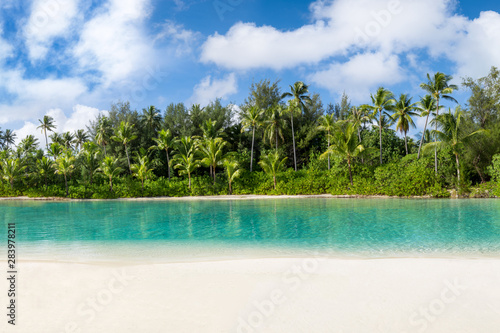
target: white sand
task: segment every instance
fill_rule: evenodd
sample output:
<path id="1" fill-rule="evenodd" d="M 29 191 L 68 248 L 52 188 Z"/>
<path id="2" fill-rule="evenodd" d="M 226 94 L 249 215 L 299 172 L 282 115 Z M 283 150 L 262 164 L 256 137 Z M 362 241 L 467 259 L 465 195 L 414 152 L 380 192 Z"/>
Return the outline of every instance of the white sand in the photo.
<path id="1" fill-rule="evenodd" d="M 500 332 L 500 259 L 386 259 L 358 260 L 352 259 L 281 258 L 277 259 L 249 259 L 222 261 L 136 265 L 128 264 L 87 264 L 25 261 L 19 264 L 17 327 L 8 326 L 5 314 L 0 325 L 0 332 L 52 333 L 73 332 L 190 332 L 288 332 L 455 332 Z M 7 280 L 0 284 L 0 300 L 5 313 Z"/>

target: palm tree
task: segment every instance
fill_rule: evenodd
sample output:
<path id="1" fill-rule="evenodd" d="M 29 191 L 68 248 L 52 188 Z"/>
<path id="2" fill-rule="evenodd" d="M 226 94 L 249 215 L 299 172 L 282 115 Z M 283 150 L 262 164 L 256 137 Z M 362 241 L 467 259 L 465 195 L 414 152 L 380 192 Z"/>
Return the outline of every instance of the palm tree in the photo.
<path id="1" fill-rule="evenodd" d="M 253 162 L 253 155 L 254 145 L 255 131 L 257 127 L 261 125 L 262 119 L 261 120 L 264 111 L 255 106 L 253 106 L 242 111 L 241 116 L 242 129 L 241 130 L 242 132 L 250 127 L 252 130 L 252 136 L 251 155 L 250 168 L 250 172 L 252 172 Z"/>
<path id="2" fill-rule="evenodd" d="M 348 120 L 352 122 L 356 125 L 357 129 L 359 142 L 361 142 L 362 141 L 361 136 L 361 125 L 363 125 L 371 120 L 370 116 L 366 115 L 366 108 L 362 107 L 352 107 L 351 112 L 348 118 Z"/>
<path id="3" fill-rule="evenodd" d="M 226 170 L 228 180 L 229 190 L 229 195 L 233 194 L 232 193 L 232 182 L 241 175 L 241 169 L 239 169 L 239 164 L 236 160 L 229 158 L 224 159 L 224 160 L 223 164 Z"/>
<path id="4" fill-rule="evenodd" d="M 275 190 L 277 186 L 276 175 L 276 174 L 283 169 L 285 162 L 288 158 L 286 157 L 280 160 L 280 156 L 278 152 L 270 152 L 269 154 L 262 156 L 261 160 L 259 164 L 262 168 L 266 174 L 272 175 L 273 179 L 274 187 Z"/>
<path id="5" fill-rule="evenodd" d="M 7 128 L 3 136 L 3 143 L 5 147 L 6 148 L 8 149 L 10 145 L 14 145 L 16 136 L 17 136 L 12 130 L 8 129 Z"/>
<path id="6" fill-rule="evenodd" d="M 436 105 L 436 100 L 430 95 L 426 95 L 419 101 L 417 107 L 419 111 L 420 109 L 420 116 L 422 117 L 426 117 L 425 125 L 424 126 L 423 133 L 422 137 L 420 141 L 417 159 L 419 159 L 421 154 L 421 151 L 425 137 L 425 135 L 424 134 L 428 132 L 427 127 L 429 117 L 431 114 L 435 115 Z"/>
<path id="7" fill-rule="evenodd" d="M 62 137 L 63 139 L 64 145 L 66 148 L 67 149 L 72 149 L 73 147 L 74 135 L 68 131 L 68 132 L 63 133 Z"/>
<path id="8" fill-rule="evenodd" d="M 218 137 L 222 134 L 222 130 L 221 129 L 217 129 L 217 125 L 216 127 L 217 122 L 210 119 L 208 119 L 204 123 L 200 125 L 200 129 L 201 129 L 203 133 L 203 137 L 206 139 L 210 139 Z"/>
<path id="9" fill-rule="evenodd" d="M 82 157 L 81 163 L 82 165 L 82 169 L 88 174 L 89 180 L 89 184 L 93 184 L 93 178 L 99 166 L 100 153 L 99 148 L 97 144 L 93 142 L 85 142 L 83 145 L 83 151 L 80 153 Z"/>
<path id="10" fill-rule="evenodd" d="M 160 112 L 154 107 L 156 106 L 150 106 L 146 109 L 143 109 L 143 114 L 142 114 L 140 119 L 143 126 L 147 129 L 149 136 L 150 137 L 154 136 L 158 130 L 161 126 L 161 124 L 162 118 Z"/>
<path id="11" fill-rule="evenodd" d="M 296 154 L 295 143 L 294 128 L 293 117 L 293 113 L 297 108 L 302 112 L 306 107 L 305 102 L 310 103 L 312 102 L 311 98 L 307 95 L 308 93 L 308 85 L 305 85 L 303 82 L 299 81 L 292 86 L 290 85 L 291 92 L 287 92 L 282 95 L 281 98 L 289 97 L 293 98 L 291 103 L 288 109 L 291 115 L 291 123 L 294 159 L 294 167 L 296 172 L 297 170 Z"/>
<path id="12" fill-rule="evenodd" d="M 396 122 L 396 130 L 399 130 L 404 135 L 406 155 L 408 155 L 407 134 L 410 127 L 416 127 L 412 117 L 418 114 L 414 111 L 416 108 L 416 103 L 411 103 L 413 99 L 406 94 L 401 94 L 399 99 L 396 103 L 393 109 L 394 113 L 391 118 Z"/>
<path id="13" fill-rule="evenodd" d="M 122 171 L 122 170 L 123 169 L 118 166 L 118 158 L 114 158 L 110 156 L 106 156 L 101 163 L 101 166 L 96 170 L 104 174 L 109 179 L 110 191 L 111 192 L 113 192 L 113 185 L 112 181 L 114 177 Z"/>
<path id="14" fill-rule="evenodd" d="M 204 157 L 201 161 L 201 163 L 207 166 L 210 166 L 210 168 L 213 173 L 213 180 L 215 186 L 216 178 L 216 166 L 221 164 L 223 157 L 223 151 L 224 147 L 227 143 L 221 138 L 211 138 L 203 140 L 199 147 L 200 151 Z"/>
<path id="15" fill-rule="evenodd" d="M 102 146 L 104 151 L 104 155 L 106 156 L 106 146 L 107 146 L 111 131 L 110 119 L 104 116 L 100 116 L 102 117 L 99 117 L 95 139 L 97 143 L 98 144 Z"/>
<path id="16" fill-rule="evenodd" d="M 20 177 L 26 168 L 26 166 L 21 164 L 21 160 L 19 158 L 13 159 L 7 158 L 9 159 L 1 159 L 0 162 L 1 169 L 0 170 L 2 178 L 10 184 L 10 188 L 13 189 L 14 185 L 14 181 Z"/>
<path id="17" fill-rule="evenodd" d="M 360 144 L 359 144 L 356 132 L 357 128 L 356 129 L 357 125 L 350 122 L 348 122 L 338 128 L 332 136 L 332 143 L 330 147 L 326 152 L 321 155 L 322 158 L 330 154 L 337 156 L 347 161 L 350 179 L 351 186 L 353 186 L 352 170 L 351 169 L 353 163 L 353 159 L 366 149 Z"/>
<path id="18" fill-rule="evenodd" d="M 132 164 L 131 168 L 133 173 L 133 176 L 141 180 L 142 192 L 144 191 L 144 181 L 146 181 L 152 175 L 152 171 L 149 167 L 149 160 L 146 154 L 145 156 L 138 156 L 138 163 L 136 164 Z"/>
<path id="19" fill-rule="evenodd" d="M 68 181 L 68 177 L 74 169 L 75 165 L 74 166 L 75 159 L 70 150 L 66 150 L 56 161 L 55 164 L 56 170 L 55 168 L 55 173 L 64 175 L 65 182 L 66 196 L 70 195 L 69 194 Z"/>
<path id="20" fill-rule="evenodd" d="M 336 126 L 335 122 L 335 118 L 333 114 L 325 114 L 319 118 L 319 123 L 318 130 L 325 131 L 327 134 L 327 150 L 329 150 L 330 146 L 330 138 L 331 134 L 335 128 Z M 330 155 L 328 155 L 328 170 L 330 170 Z"/>
<path id="21" fill-rule="evenodd" d="M 158 138 L 153 138 L 153 140 L 156 144 L 157 145 L 153 146 L 149 148 L 152 149 L 165 150 L 167 159 L 167 169 L 168 179 L 170 180 L 171 176 L 170 171 L 170 166 L 169 149 L 171 149 L 174 145 L 174 140 L 171 133 L 170 129 L 165 130 L 163 128 L 158 134 Z"/>
<path id="22" fill-rule="evenodd" d="M 50 157 L 51 155 L 54 159 L 54 160 L 58 158 L 63 152 L 64 151 L 64 147 L 59 143 L 57 142 L 52 142 L 47 152 Z"/>
<path id="23" fill-rule="evenodd" d="M 436 126 L 442 130 L 435 130 L 434 136 L 440 140 L 424 145 L 424 152 L 434 148 L 435 152 L 440 147 L 449 147 L 452 151 L 456 158 L 457 176 L 458 182 L 460 185 L 460 165 L 459 156 L 464 146 L 468 144 L 474 136 L 487 131 L 482 129 L 472 132 L 463 124 L 463 111 L 458 107 L 452 115 L 451 110 L 447 113 L 435 117 Z"/>
<path id="24" fill-rule="evenodd" d="M 265 133 L 265 137 L 269 138 L 269 143 L 271 143 L 273 140 L 275 143 L 276 152 L 278 149 L 278 138 L 281 138 L 282 141 L 284 141 L 283 130 L 286 126 L 286 122 L 283 118 L 285 110 L 282 104 L 276 105 L 268 109 L 265 114 L 267 119 L 263 122 L 266 124 Z"/>
<path id="25" fill-rule="evenodd" d="M 20 143 L 18 146 L 18 150 L 19 148 L 26 156 L 35 152 L 38 146 L 38 139 L 36 138 L 32 135 L 27 135 Z"/>
<path id="26" fill-rule="evenodd" d="M 173 159 L 176 164 L 174 166 L 175 169 L 180 169 L 178 174 L 182 175 L 187 174 L 189 180 L 188 184 L 188 188 L 191 189 L 191 174 L 200 166 L 200 162 L 196 158 L 197 149 L 197 145 L 195 140 L 190 137 L 184 136 L 177 142 L 177 146 L 178 154 L 174 155 Z"/>
<path id="27" fill-rule="evenodd" d="M 59 133 L 55 133 L 55 132 L 51 135 L 49 135 L 49 138 L 51 138 L 52 143 L 58 143 L 64 146 L 65 144 L 63 137 Z"/>
<path id="28" fill-rule="evenodd" d="M 42 159 L 37 160 L 37 167 L 38 173 L 44 177 L 45 189 L 47 192 L 48 186 L 47 178 L 49 174 L 53 174 L 54 172 L 54 168 L 53 170 L 54 163 L 45 156 L 43 156 Z"/>
<path id="29" fill-rule="evenodd" d="M 419 86 L 426 91 L 436 100 L 436 116 L 439 116 L 440 100 L 442 98 L 446 100 L 454 101 L 455 103 L 459 103 L 453 97 L 449 96 L 454 90 L 458 90 L 458 86 L 449 83 L 453 77 L 440 72 L 436 72 L 433 78 L 427 73 L 428 83 L 423 83 Z M 437 175 L 438 170 L 437 159 L 437 145 L 435 145 L 435 174 Z M 437 131 L 437 121 L 435 126 L 435 131 Z M 434 136 L 434 142 L 437 142 L 437 138 Z"/>
<path id="30" fill-rule="evenodd" d="M 134 125 L 129 123 L 129 122 L 122 121 L 120 124 L 119 128 L 114 130 L 115 135 L 110 138 L 113 140 L 122 143 L 124 146 L 126 154 L 129 170 L 130 173 L 132 173 L 129 155 L 128 148 L 127 146 L 129 143 L 137 138 L 133 130 Z"/>
<path id="31" fill-rule="evenodd" d="M 42 133 L 46 134 L 45 135 L 46 143 L 46 147 L 48 150 L 48 142 L 47 135 L 47 131 L 53 131 L 56 127 L 54 119 L 51 116 L 45 115 L 42 120 L 40 119 L 38 119 L 40 123 L 40 124 L 37 128 L 37 129 L 41 129 Z"/>
<path id="32" fill-rule="evenodd" d="M 391 117 L 387 112 L 392 110 L 395 102 L 394 98 L 393 93 L 383 87 L 379 87 L 375 95 L 372 94 L 370 95 L 373 105 L 366 105 L 362 107 L 372 110 L 372 117 L 376 117 L 378 115 L 379 138 L 380 152 L 380 164 L 383 164 L 382 153 L 382 133 L 383 125 L 382 121 L 384 116 Z"/>
<path id="33" fill-rule="evenodd" d="M 79 151 L 82 149 L 83 145 L 83 144 L 87 142 L 89 138 L 88 134 L 82 129 L 78 129 L 80 130 L 75 131 L 74 138 L 75 148 Z"/>

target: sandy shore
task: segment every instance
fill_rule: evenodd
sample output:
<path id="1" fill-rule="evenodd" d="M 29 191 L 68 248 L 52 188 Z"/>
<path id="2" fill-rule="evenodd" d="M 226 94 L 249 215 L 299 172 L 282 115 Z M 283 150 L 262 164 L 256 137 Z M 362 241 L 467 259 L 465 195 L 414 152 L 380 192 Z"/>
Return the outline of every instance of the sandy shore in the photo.
<path id="1" fill-rule="evenodd" d="M 0 332 L 52 333 L 73 332 L 159 332 L 347 332 L 500 332 L 500 259 L 388 259 L 356 260 L 317 258 L 282 258 L 229 260 L 223 261 L 135 265 L 125 263 L 89 264 L 45 262 L 19 262 L 17 313 L 16 328 L 10 327 L 4 317 L 0 326 Z M 7 304 L 6 293 L 2 291 L 2 304 Z M 2 290 L 8 290 L 7 280 L 3 279 Z"/>

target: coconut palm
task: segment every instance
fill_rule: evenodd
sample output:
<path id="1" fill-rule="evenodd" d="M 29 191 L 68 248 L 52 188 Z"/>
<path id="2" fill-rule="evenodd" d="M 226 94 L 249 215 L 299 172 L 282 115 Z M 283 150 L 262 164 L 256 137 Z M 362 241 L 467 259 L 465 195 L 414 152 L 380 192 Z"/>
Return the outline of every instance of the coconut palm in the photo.
<path id="1" fill-rule="evenodd" d="M 232 182 L 241 175 L 241 169 L 239 169 L 239 163 L 235 160 L 232 158 L 225 158 L 223 162 L 224 167 L 226 170 L 228 181 L 229 191 L 229 195 L 233 194 L 232 193 Z"/>
<path id="2" fill-rule="evenodd" d="M 372 117 L 374 118 L 378 116 L 379 139 L 380 153 L 380 164 L 383 164 L 382 153 L 382 135 L 383 125 L 382 121 L 384 116 L 390 117 L 387 111 L 391 111 L 393 109 L 395 102 L 394 98 L 393 93 L 383 87 L 379 87 L 376 93 L 370 95 L 373 105 L 367 105 L 363 106 L 363 107 L 372 111 Z"/>
<path id="3" fill-rule="evenodd" d="M 93 142 L 85 142 L 83 145 L 83 149 L 80 154 L 81 154 L 81 163 L 83 171 L 88 175 L 89 179 L 89 184 L 93 184 L 93 178 L 99 167 L 99 163 L 101 152 L 100 154 L 99 148 L 97 144 Z"/>
<path id="4" fill-rule="evenodd" d="M 153 137 L 161 126 L 162 117 L 158 109 L 157 110 L 155 106 L 150 106 L 146 109 L 142 109 L 143 113 L 140 117 L 140 120 L 142 124 L 147 130 L 149 137 Z"/>
<path id="5" fill-rule="evenodd" d="M 119 160 L 118 162 L 118 158 L 114 158 L 110 156 L 106 156 L 101 163 L 100 167 L 96 170 L 104 174 L 109 179 L 110 191 L 111 192 L 113 192 L 113 178 L 119 174 L 122 170 L 122 168 L 118 166 Z"/>
<path id="6" fill-rule="evenodd" d="M 253 154 L 254 146 L 255 132 L 256 128 L 262 124 L 262 116 L 264 111 L 255 106 L 252 106 L 242 111 L 241 116 L 242 129 L 241 130 L 242 132 L 250 127 L 252 130 L 252 134 L 251 155 L 250 168 L 250 172 L 252 172 L 253 164 Z"/>
<path id="7" fill-rule="evenodd" d="M 53 157 L 55 161 L 63 152 L 64 151 L 64 147 L 61 144 L 57 142 L 53 142 L 49 147 L 48 152 L 47 150 L 48 155 Z"/>
<path id="8" fill-rule="evenodd" d="M 366 108 L 362 107 L 352 107 L 351 112 L 348 118 L 348 120 L 352 122 L 356 125 L 357 129 L 359 142 L 361 142 L 362 141 L 361 136 L 361 126 L 370 121 L 371 121 L 371 117 L 366 114 Z"/>
<path id="9" fill-rule="evenodd" d="M 68 132 L 63 133 L 62 136 L 65 148 L 68 149 L 72 149 L 73 147 L 73 143 L 75 138 L 73 134 L 68 131 Z"/>
<path id="10" fill-rule="evenodd" d="M 54 172 L 54 168 L 53 170 L 54 165 L 53 161 L 49 160 L 45 155 L 41 159 L 37 160 L 36 165 L 37 163 L 37 169 L 38 173 L 44 177 L 45 189 L 46 191 L 48 188 L 48 180 L 47 178 L 49 174 L 53 174 Z"/>
<path id="11" fill-rule="evenodd" d="M 167 169 L 168 179 L 170 180 L 171 176 L 170 169 L 170 164 L 169 149 L 172 149 L 174 145 L 174 141 L 175 141 L 172 136 L 170 129 L 165 130 L 163 128 L 158 134 L 158 138 L 153 138 L 153 141 L 157 144 L 155 145 L 150 147 L 150 149 L 154 149 L 163 150 L 166 152 L 167 164 Z"/>
<path id="12" fill-rule="evenodd" d="M 357 125 L 350 122 L 348 122 L 343 124 L 333 133 L 332 138 L 332 143 L 330 147 L 326 152 L 321 155 L 321 158 L 325 158 L 329 154 L 339 157 L 347 161 L 350 179 L 351 186 L 353 186 L 352 170 L 351 170 L 353 163 L 353 159 L 365 150 L 364 145 L 359 144 L 356 131 L 357 129 Z"/>
<path id="13" fill-rule="evenodd" d="M 451 110 L 447 113 L 437 116 L 434 121 L 436 122 L 436 126 L 442 130 L 434 130 L 434 137 L 440 140 L 424 145 L 424 153 L 432 149 L 436 150 L 441 147 L 449 147 L 455 156 L 456 160 L 457 174 L 458 183 L 460 184 L 460 163 L 459 156 L 464 147 L 469 144 L 472 138 L 477 135 L 486 132 L 484 129 L 471 132 L 463 122 L 464 113 L 458 106 L 453 114 Z"/>
<path id="14" fill-rule="evenodd" d="M 55 173 L 64 175 L 66 194 L 67 197 L 69 194 L 68 182 L 68 178 L 72 171 L 74 170 L 75 166 L 75 157 L 72 155 L 71 150 L 68 149 L 61 155 L 56 159 L 55 164 Z"/>
<path id="15" fill-rule="evenodd" d="M 28 135 L 19 143 L 18 147 L 19 151 L 25 156 L 31 155 L 35 153 L 38 147 L 38 139 L 36 138 L 32 135 Z"/>
<path id="16" fill-rule="evenodd" d="M 132 171 L 132 175 L 141 181 L 142 193 L 144 190 L 144 183 L 147 179 L 151 177 L 152 173 L 152 169 L 150 169 L 149 165 L 150 163 L 148 158 L 146 154 L 142 156 L 138 156 L 138 163 L 134 164 L 133 163 L 131 167 Z"/>
<path id="17" fill-rule="evenodd" d="M 209 119 L 200 125 L 200 129 L 201 129 L 203 134 L 203 138 L 208 139 L 212 139 L 218 137 L 222 134 L 222 130 L 221 129 L 217 129 L 217 122 L 210 119 Z"/>
<path id="18" fill-rule="evenodd" d="M 308 85 L 307 85 L 300 81 L 298 81 L 292 86 L 290 86 L 290 92 L 287 92 L 282 95 L 281 98 L 292 97 L 291 104 L 290 102 L 288 110 L 291 115 L 292 139 L 293 143 L 294 163 L 294 168 L 297 172 L 296 152 L 295 143 L 294 128 L 293 117 L 293 113 L 298 110 L 302 112 L 306 107 L 305 103 L 311 103 L 312 101 L 308 94 Z"/>
<path id="19" fill-rule="evenodd" d="M 64 146 L 65 144 L 64 140 L 61 134 L 57 133 L 53 133 L 52 135 L 49 135 L 50 140 L 51 138 L 52 143 L 58 143 Z"/>
<path id="20" fill-rule="evenodd" d="M 325 131 L 327 134 L 327 150 L 329 150 L 330 146 L 330 137 L 336 126 L 335 121 L 335 116 L 332 114 L 325 114 L 319 118 L 319 123 L 318 130 Z M 330 170 L 330 155 L 328 155 L 328 170 Z"/>
<path id="21" fill-rule="evenodd" d="M 84 132 L 86 131 L 82 129 L 78 129 L 80 130 L 75 131 L 74 138 L 75 148 L 79 151 L 81 150 L 83 146 L 89 139 L 88 133 Z"/>
<path id="22" fill-rule="evenodd" d="M 26 168 L 26 166 L 22 164 L 19 158 L 14 159 L 10 158 L 5 159 L 0 159 L 0 167 L 1 165 L 0 171 L 2 178 L 10 184 L 10 188 L 13 189 L 15 180 L 21 177 Z"/>
<path id="23" fill-rule="evenodd" d="M 273 140 L 275 143 L 276 152 L 278 149 L 278 138 L 281 138 L 282 141 L 284 141 L 283 130 L 286 126 L 286 122 L 283 118 L 285 111 L 284 106 L 280 104 L 272 107 L 268 109 L 265 113 L 266 119 L 263 124 L 266 124 L 265 131 L 265 137 L 269 139 L 269 143 L 271 143 Z"/>
<path id="24" fill-rule="evenodd" d="M 190 137 L 184 136 L 178 141 L 176 145 L 178 152 L 173 158 L 174 163 L 176 163 L 174 166 L 175 169 L 179 169 L 179 174 L 184 176 L 184 174 L 188 175 L 188 188 L 191 189 L 191 175 L 200 165 L 200 161 L 196 158 L 197 150 L 197 144 L 195 140 Z"/>
<path id="25" fill-rule="evenodd" d="M 223 149 L 227 143 L 221 138 L 208 138 L 203 140 L 199 146 L 200 151 L 203 157 L 201 163 L 205 165 L 210 167 L 210 168 L 213 173 L 213 181 L 215 186 L 216 178 L 216 167 L 221 164 L 223 157 Z"/>
<path id="26" fill-rule="evenodd" d="M 420 109 L 420 116 L 422 117 L 426 117 L 425 125 L 424 126 L 422 138 L 420 141 L 419 148 L 417 156 L 417 159 L 419 159 L 421 154 L 421 150 L 424 142 L 426 138 L 424 134 L 428 132 L 427 128 L 429 116 L 432 114 L 435 115 L 436 105 L 436 100 L 430 95 L 426 95 L 419 101 L 417 107 L 419 111 Z"/>
<path id="27" fill-rule="evenodd" d="M 440 100 L 441 98 L 447 100 L 454 101 L 452 102 L 458 103 L 454 98 L 449 95 L 455 90 L 459 90 L 457 86 L 449 83 L 453 77 L 440 72 L 435 73 L 433 79 L 428 73 L 427 76 L 428 82 L 420 85 L 421 88 L 429 93 L 436 101 L 436 116 L 439 116 Z M 435 149 L 434 153 L 435 157 L 435 174 L 437 175 L 438 170 L 437 159 L 437 145 L 435 145 Z M 435 131 L 437 131 L 437 121 L 435 126 Z M 435 136 L 434 140 L 437 142 L 437 138 Z"/>
<path id="28" fill-rule="evenodd" d="M 413 116 L 417 116 L 417 113 L 413 110 L 416 110 L 416 103 L 412 103 L 412 98 L 405 94 L 401 94 L 399 99 L 395 104 L 393 109 L 394 113 L 391 118 L 396 122 L 396 130 L 400 131 L 400 133 L 404 134 L 405 145 L 406 155 L 408 155 L 407 133 L 411 127 L 415 128 L 416 126 L 412 118 Z"/>
<path id="29" fill-rule="evenodd" d="M 276 174 L 283 169 L 287 156 L 280 160 L 280 156 L 278 152 L 270 152 L 270 153 L 261 157 L 259 164 L 262 168 L 266 174 L 272 175 L 273 179 L 274 189 L 276 189 L 277 183 L 276 178 Z"/>
<path id="30" fill-rule="evenodd" d="M 104 155 L 106 156 L 106 147 L 108 144 L 109 139 L 111 135 L 111 126 L 109 118 L 105 117 L 106 116 L 103 116 L 99 117 L 98 122 L 95 139 L 97 143 L 98 144 L 102 146 L 104 151 Z"/>
<path id="31" fill-rule="evenodd" d="M 129 172 L 132 173 L 130 159 L 128 149 L 128 144 L 137 138 L 137 136 L 134 131 L 134 125 L 128 122 L 122 121 L 117 129 L 113 130 L 115 135 L 110 138 L 113 140 L 122 143 L 124 147 L 126 154 L 128 164 Z"/>
<path id="32" fill-rule="evenodd" d="M 6 129 L 4 134 L 3 135 L 3 143 L 6 149 L 8 149 L 10 145 L 14 145 L 16 136 L 17 136 L 12 130 L 8 129 Z"/>
<path id="33" fill-rule="evenodd" d="M 42 133 L 44 133 L 46 141 L 46 147 L 48 150 L 48 142 L 47 135 L 47 131 L 54 131 L 54 130 L 56 127 L 54 119 L 50 116 L 46 115 L 42 118 L 44 119 L 38 119 L 40 123 L 40 124 L 37 128 L 37 129 L 41 129 Z"/>

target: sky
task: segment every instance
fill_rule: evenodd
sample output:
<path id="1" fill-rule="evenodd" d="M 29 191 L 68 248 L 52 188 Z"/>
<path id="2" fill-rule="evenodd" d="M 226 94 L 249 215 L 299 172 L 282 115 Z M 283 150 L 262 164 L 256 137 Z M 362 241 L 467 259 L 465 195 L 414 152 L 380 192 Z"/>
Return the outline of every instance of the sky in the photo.
<path id="1" fill-rule="evenodd" d="M 320 93 L 324 105 L 339 102 L 343 91 L 349 96 L 353 105 L 369 103 L 371 94 L 380 86 L 388 88 L 396 94 L 409 93 L 417 102 L 424 93 L 419 87 L 428 73 L 443 72 L 454 77 L 452 82 L 459 85 L 464 77 L 478 78 L 487 75 L 492 65 L 500 68 L 500 3 L 496 1 L 410 0 L 323 0 L 311 1 L 209 0 L 0 0 L 0 128 L 15 130 L 19 140 L 32 133 L 43 142 L 38 120 L 48 114 L 56 120 L 57 132 L 72 131 L 82 128 L 99 114 L 105 114 L 113 102 L 129 101 L 133 109 L 141 110 L 152 104 L 163 111 L 171 103 L 199 104 L 203 106 L 220 97 L 223 103 L 241 105 L 248 95 L 251 83 L 266 79 L 279 81 L 284 92 L 296 81 L 302 81 L 309 85 L 310 93 Z M 464 105 L 470 93 L 461 89 L 453 95 Z M 418 119 L 413 135 L 422 128 L 424 119 Z"/>

